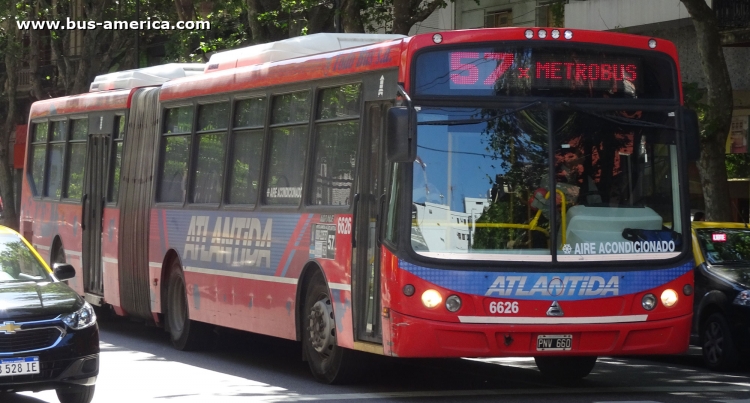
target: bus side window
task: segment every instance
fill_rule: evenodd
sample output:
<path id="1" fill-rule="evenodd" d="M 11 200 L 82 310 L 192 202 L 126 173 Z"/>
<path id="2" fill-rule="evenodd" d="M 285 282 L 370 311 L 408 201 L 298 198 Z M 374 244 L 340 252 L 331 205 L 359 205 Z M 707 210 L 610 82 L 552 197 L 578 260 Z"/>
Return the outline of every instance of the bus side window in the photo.
<path id="1" fill-rule="evenodd" d="M 71 126 L 69 146 L 67 152 L 67 156 L 68 162 L 65 173 L 65 182 L 64 197 L 71 199 L 80 200 L 83 194 L 83 186 L 84 170 L 86 159 L 86 142 L 88 134 L 88 118 L 71 120 Z"/>
<path id="2" fill-rule="evenodd" d="M 159 184 L 157 188 L 159 202 L 183 202 L 186 188 L 189 142 L 192 129 L 193 117 L 193 106 L 184 106 L 166 110 L 165 128 L 163 129 L 161 154 L 162 158 L 160 169 Z"/>
<path id="3" fill-rule="evenodd" d="M 312 203 L 316 205 L 349 205 L 356 164 L 356 155 L 358 142 L 361 84 L 351 84 L 339 87 L 325 89 L 320 92 L 320 99 L 316 116 L 316 135 L 314 175 L 312 197 Z"/>
<path id="4" fill-rule="evenodd" d="M 48 160 L 48 176 L 46 179 L 46 187 L 45 196 L 59 199 L 62 194 L 62 185 L 64 162 L 64 155 L 65 143 L 67 136 L 68 120 L 52 121 L 52 127 L 49 152 L 47 156 Z"/>
<path id="5" fill-rule="evenodd" d="M 230 151 L 230 168 L 228 190 L 228 204 L 254 204 L 257 200 L 264 135 L 264 128 L 267 106 L 267 99 L 263 97 L 240 100 L 236 102 Z"/>
<path id="6" fill-rule="evenodd" d="M 223 177 L 224 158 L 229 112 L 229 102 L 209 104 L 199 106 L 198 121 L 196 163 L 194 169 L 191 193 L 192 203 L 209 203 L 218 204 L 221 200 Z"/>
<path id="7" fill-rule="evenodd" d="M 119 194 L 120 176 L 122 165 L 123 141 L 124 143 L 126 119 L 124 115 L 117 115 L 115 118 L 115 124 L 114 143 L 112 153 L 109 181 L 107 201 L 110 202 L 117 202 Z"/>
<path id="8" fill-rule="evenodd" d="M 265 199 L 267 204 L 280 205 L 298 205 L 301 199 L 302 187 L 306 161 L 308 144 L 308 124 L 310 116 L 310 95 L 308 90 L 294 93 L 275 96 L 272 102 L 272 108 L 271 123 L 273 127 L 271 131 L 271 149 L 267 170 L 268 174 Z"/>
<path id="9" fill-rule="evenodd" d="M 43 196 L 44 182 L 44 174 L 49 126 L 48 122 L 35 123 L 31 138 L 31 153 L 29 161 L 30 180 L 32 187 L 32 191 L 35 196 Z"/>

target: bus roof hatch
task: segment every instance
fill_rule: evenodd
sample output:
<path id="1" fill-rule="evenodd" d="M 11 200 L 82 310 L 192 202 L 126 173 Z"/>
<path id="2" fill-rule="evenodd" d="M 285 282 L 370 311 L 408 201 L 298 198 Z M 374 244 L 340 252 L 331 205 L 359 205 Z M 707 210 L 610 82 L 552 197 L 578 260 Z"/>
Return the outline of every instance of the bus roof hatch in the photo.
<path id="1" fill-rule="evenodd" d="M 211 56 L 206 67 L 206 72 L 211 72 L 239 67 L 284 60 L 305 56 L 371 44 L 394 39 L 404 38 L 406 36 L 393 34 L 369 34 L 347 33 L 319 33 L 310 35 L 296 37 L 279 41 L 256 45 L 217 53 Z"/>
<path id="2" fill-rule="evenodd" d="M 160 85 L 172 79 L 202 74 L 204 70 L 204 64 L 194 63 L 173 63 L 165 65 L 122 71 L 96 76 L 93 82 L 91 83 L 89 92 L 95 92 L 120 89 L 128 89 L 145 86 Z"/>

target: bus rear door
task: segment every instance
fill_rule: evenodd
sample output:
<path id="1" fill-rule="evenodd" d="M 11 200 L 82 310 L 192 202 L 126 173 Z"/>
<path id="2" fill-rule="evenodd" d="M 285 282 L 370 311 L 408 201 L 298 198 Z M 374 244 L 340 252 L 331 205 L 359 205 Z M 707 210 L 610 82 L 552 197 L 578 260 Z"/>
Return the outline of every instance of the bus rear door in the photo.
<path id="1" fill-rule="evenodd" d="M 89 130 L 84 191 L 82 206 L 82 224 L 83 230 L 82 249 L 84 290 L 89 301 L 95 303 L 103 297 L 102 255 L 103 211 L 106 204 L 106 191 L 108 167 L 108 157 L 112 134 L 114 114 L 102 113 L 94 113 L 89 115 Z"/>

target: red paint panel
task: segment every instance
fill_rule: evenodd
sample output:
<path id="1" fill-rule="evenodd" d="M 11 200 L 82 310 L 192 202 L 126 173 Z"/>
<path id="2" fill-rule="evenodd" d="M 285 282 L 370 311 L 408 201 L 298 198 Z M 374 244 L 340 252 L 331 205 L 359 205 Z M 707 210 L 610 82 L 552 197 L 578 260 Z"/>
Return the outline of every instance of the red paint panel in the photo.
<path id="1" fill-rule="evenodd" d="M 391 311 L 391 327 L 384 330 L 391 333 L 390 355 L 401 357 L 507 357 L 554 355 L 611 355 L 634 354 L 678 354 L 687 350 L 692 319 L 692 315 L 684 316 L 656 322 L 626 323 L 595 325 L 515 325 L 502 328 L 496 324 L 476 325 L 449 323 L 428 320 L 405 315 Z M 573 334 L 572 351 L 559 351 L 541 352 L 536 350 L 536 337 L 542 334 Z"/>
<path id="2" fill-rule="evenodd" d="M 87 93 L 65 97 L 37 101 L 32 105 L 30 113 L 30 120 L 41 117 L 75 113 L 84 113 L 93 111 L 112 110 L 123 109 L 127 108 L 131 90 L 117 90 L 103 92 Z"/>
<path id="3" fill-rule="evenodd" d="M 185 272 L 188 301 L 191 318 L 197 320 L 237 329 L 290 339 L 296 339 L 294 315 L 295 311 L 294 297 L 297 285 L 220 276 L 191 272 Z"/>
<path id="4" fill-rule="evenodd" d="M 313 80 L 359 73 L 380 69 L 397 67 L 400 61 L 402 40 L 397 40 L 378 44 L 343 50 L 338 52 L 303 57 L 270 63 L 240 67 L 199 76 L 193 76 L 168 82 L 163 85 L 160 97 L 161 102 L 220 93 L 224 93 L 291 83 L 300 83 Z"/>

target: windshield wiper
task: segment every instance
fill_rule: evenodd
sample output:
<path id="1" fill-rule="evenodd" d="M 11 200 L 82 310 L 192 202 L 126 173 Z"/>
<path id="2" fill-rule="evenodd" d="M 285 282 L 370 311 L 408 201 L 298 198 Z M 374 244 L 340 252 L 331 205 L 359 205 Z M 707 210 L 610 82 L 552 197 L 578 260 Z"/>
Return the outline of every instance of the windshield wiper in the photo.
<path id="1" fill-rule="evenodd" d="M 502 114 L 486 118 L 478 119 L 455 119 L 432 121 L 418 122 L 417 125 L 429 125 L 446 126 L 469 125 L 479 123 L 487 122 L 498 119 L 505 116 L 520 112 L 531 107 L 541 105 L 541 101 L 538 100 L 533 102 L 515 109 L 513 109 Z"/>
<path id="2" fill-rule="evenodd" d="M 678 131 L 676 127 L 641 120 L 620 116 L 610 115 L 589 111 L 574 105 L 568 102 L 564 102 L 561 104 L 565 107 L 584 114 L 617 124 L 634 127 L 647 128 L 657 128 Z"/>

